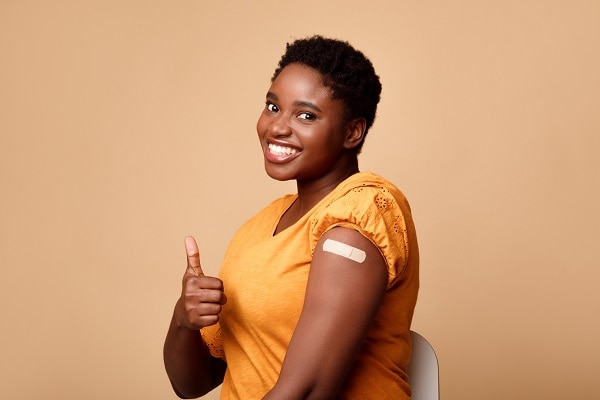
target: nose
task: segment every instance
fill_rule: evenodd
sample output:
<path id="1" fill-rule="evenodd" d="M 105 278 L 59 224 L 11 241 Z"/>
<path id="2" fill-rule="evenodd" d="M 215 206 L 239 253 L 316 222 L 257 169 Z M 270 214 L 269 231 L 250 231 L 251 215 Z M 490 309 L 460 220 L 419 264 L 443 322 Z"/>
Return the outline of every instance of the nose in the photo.
<path id="1" fill-rule="evenodd" d="M 283 115 L 279 115 L 273 119 L 269 125 L 268 130 L 271 135 L 277 137 L 289 136 L 292 132 L 289 121 L 289 118 Z"/>

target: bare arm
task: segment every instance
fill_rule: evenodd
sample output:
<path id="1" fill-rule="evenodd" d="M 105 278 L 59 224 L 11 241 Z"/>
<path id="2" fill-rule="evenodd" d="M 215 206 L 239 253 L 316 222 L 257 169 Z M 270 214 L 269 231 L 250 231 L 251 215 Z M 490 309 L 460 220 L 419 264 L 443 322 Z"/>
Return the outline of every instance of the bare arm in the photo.
<path id="1" fill-rule="evenodd" d="M 335 398 L 353 361 L 355 355 L 365 338 L 381 304 L 387 285 L 387 270 L 385 262 L 379 250 L 367 239 L 356 231 L 344 228 L 334 228 L 323 235 L 319 242 L 315 251 L 308 280 L 304 307 L 286 354 L 279 378 L 275 386 L 264 399 L 312 399 Z M 333 239 L 364 251 L 367 257 L 362 263 L 339 255 L 323 251 L 323 244 L 326 239 Z"/>
<path id="2" fill-rule="evenodd" d="M 196 398 L 210 391 L 222 382 L 226 366 L 223 360 L 212 357 L 202 339 L 198 329 L 218 323 L 218 315 L 226 301 L 222 282 L 217 278 L 205 276 L 202 271 L 200 264 L 198 248 L 193 238 L 189 237 L 185 239 L 188 263 L 183 279 L 181 296 L 175 306 L 173 315 L 164 345 L 163 352 L 165 367 L 174 390 L 180 398 Z"/>

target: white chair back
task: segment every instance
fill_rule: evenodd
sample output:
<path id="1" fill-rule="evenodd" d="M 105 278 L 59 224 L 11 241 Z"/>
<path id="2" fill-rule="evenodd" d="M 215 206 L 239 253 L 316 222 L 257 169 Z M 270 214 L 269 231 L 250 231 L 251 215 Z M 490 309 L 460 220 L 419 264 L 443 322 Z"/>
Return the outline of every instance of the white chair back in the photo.
<path id="1" fill-rule="evenodd" d="M 412 390 L 411 400 L 439 400 L 439 367 L 437 357 L 433 348 L 429 342 L 421 335 L 411 330 L 410 332 L 412 343 L 412 356 L 407 368 L 409 378 L 409 382 Z"/>

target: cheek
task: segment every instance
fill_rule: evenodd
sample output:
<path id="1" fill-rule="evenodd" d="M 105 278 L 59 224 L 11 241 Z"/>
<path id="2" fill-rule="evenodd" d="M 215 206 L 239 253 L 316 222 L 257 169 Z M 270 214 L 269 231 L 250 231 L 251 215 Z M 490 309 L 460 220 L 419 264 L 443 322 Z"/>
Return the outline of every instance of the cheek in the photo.
<path id="1" fill-rule="evenodd" d="M 261 114 L 258 119 L 256 126 L 257 134 L 258 132 L 259 137 L 263 135 L 268 125 L 268 123 L 266 119 L 262 113 Z"/>

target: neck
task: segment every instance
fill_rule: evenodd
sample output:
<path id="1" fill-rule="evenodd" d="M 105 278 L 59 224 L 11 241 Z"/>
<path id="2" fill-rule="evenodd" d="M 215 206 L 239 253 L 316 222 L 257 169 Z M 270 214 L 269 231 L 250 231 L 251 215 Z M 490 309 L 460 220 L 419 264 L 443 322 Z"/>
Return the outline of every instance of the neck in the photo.
<path id="1" fill-rule="evenodd" d="M 295 223 L 314 207 L 315 205 L 332 191 L 342 182 L 349 177 L 359 172 L 358 162 L 355 156 L 350 162 L 342 163 L 342 165 L 332 169 L 328 174 L 316 179 L 297 179 L 298 196 L 296 200 L 281 217 L 274 234 L 276 234 Z"/>
<path id="2" fill-rule="evenodd" d="M 358 162 L 355 157 L 351 162 L 343 166 L 334 169 L 324 176 L 313 180 L 297 180 L 298 197 L 296 203 L 297 211 L 299 215 L 303 215 L 333 190 L 342 182 L 359 171 Z"/>

